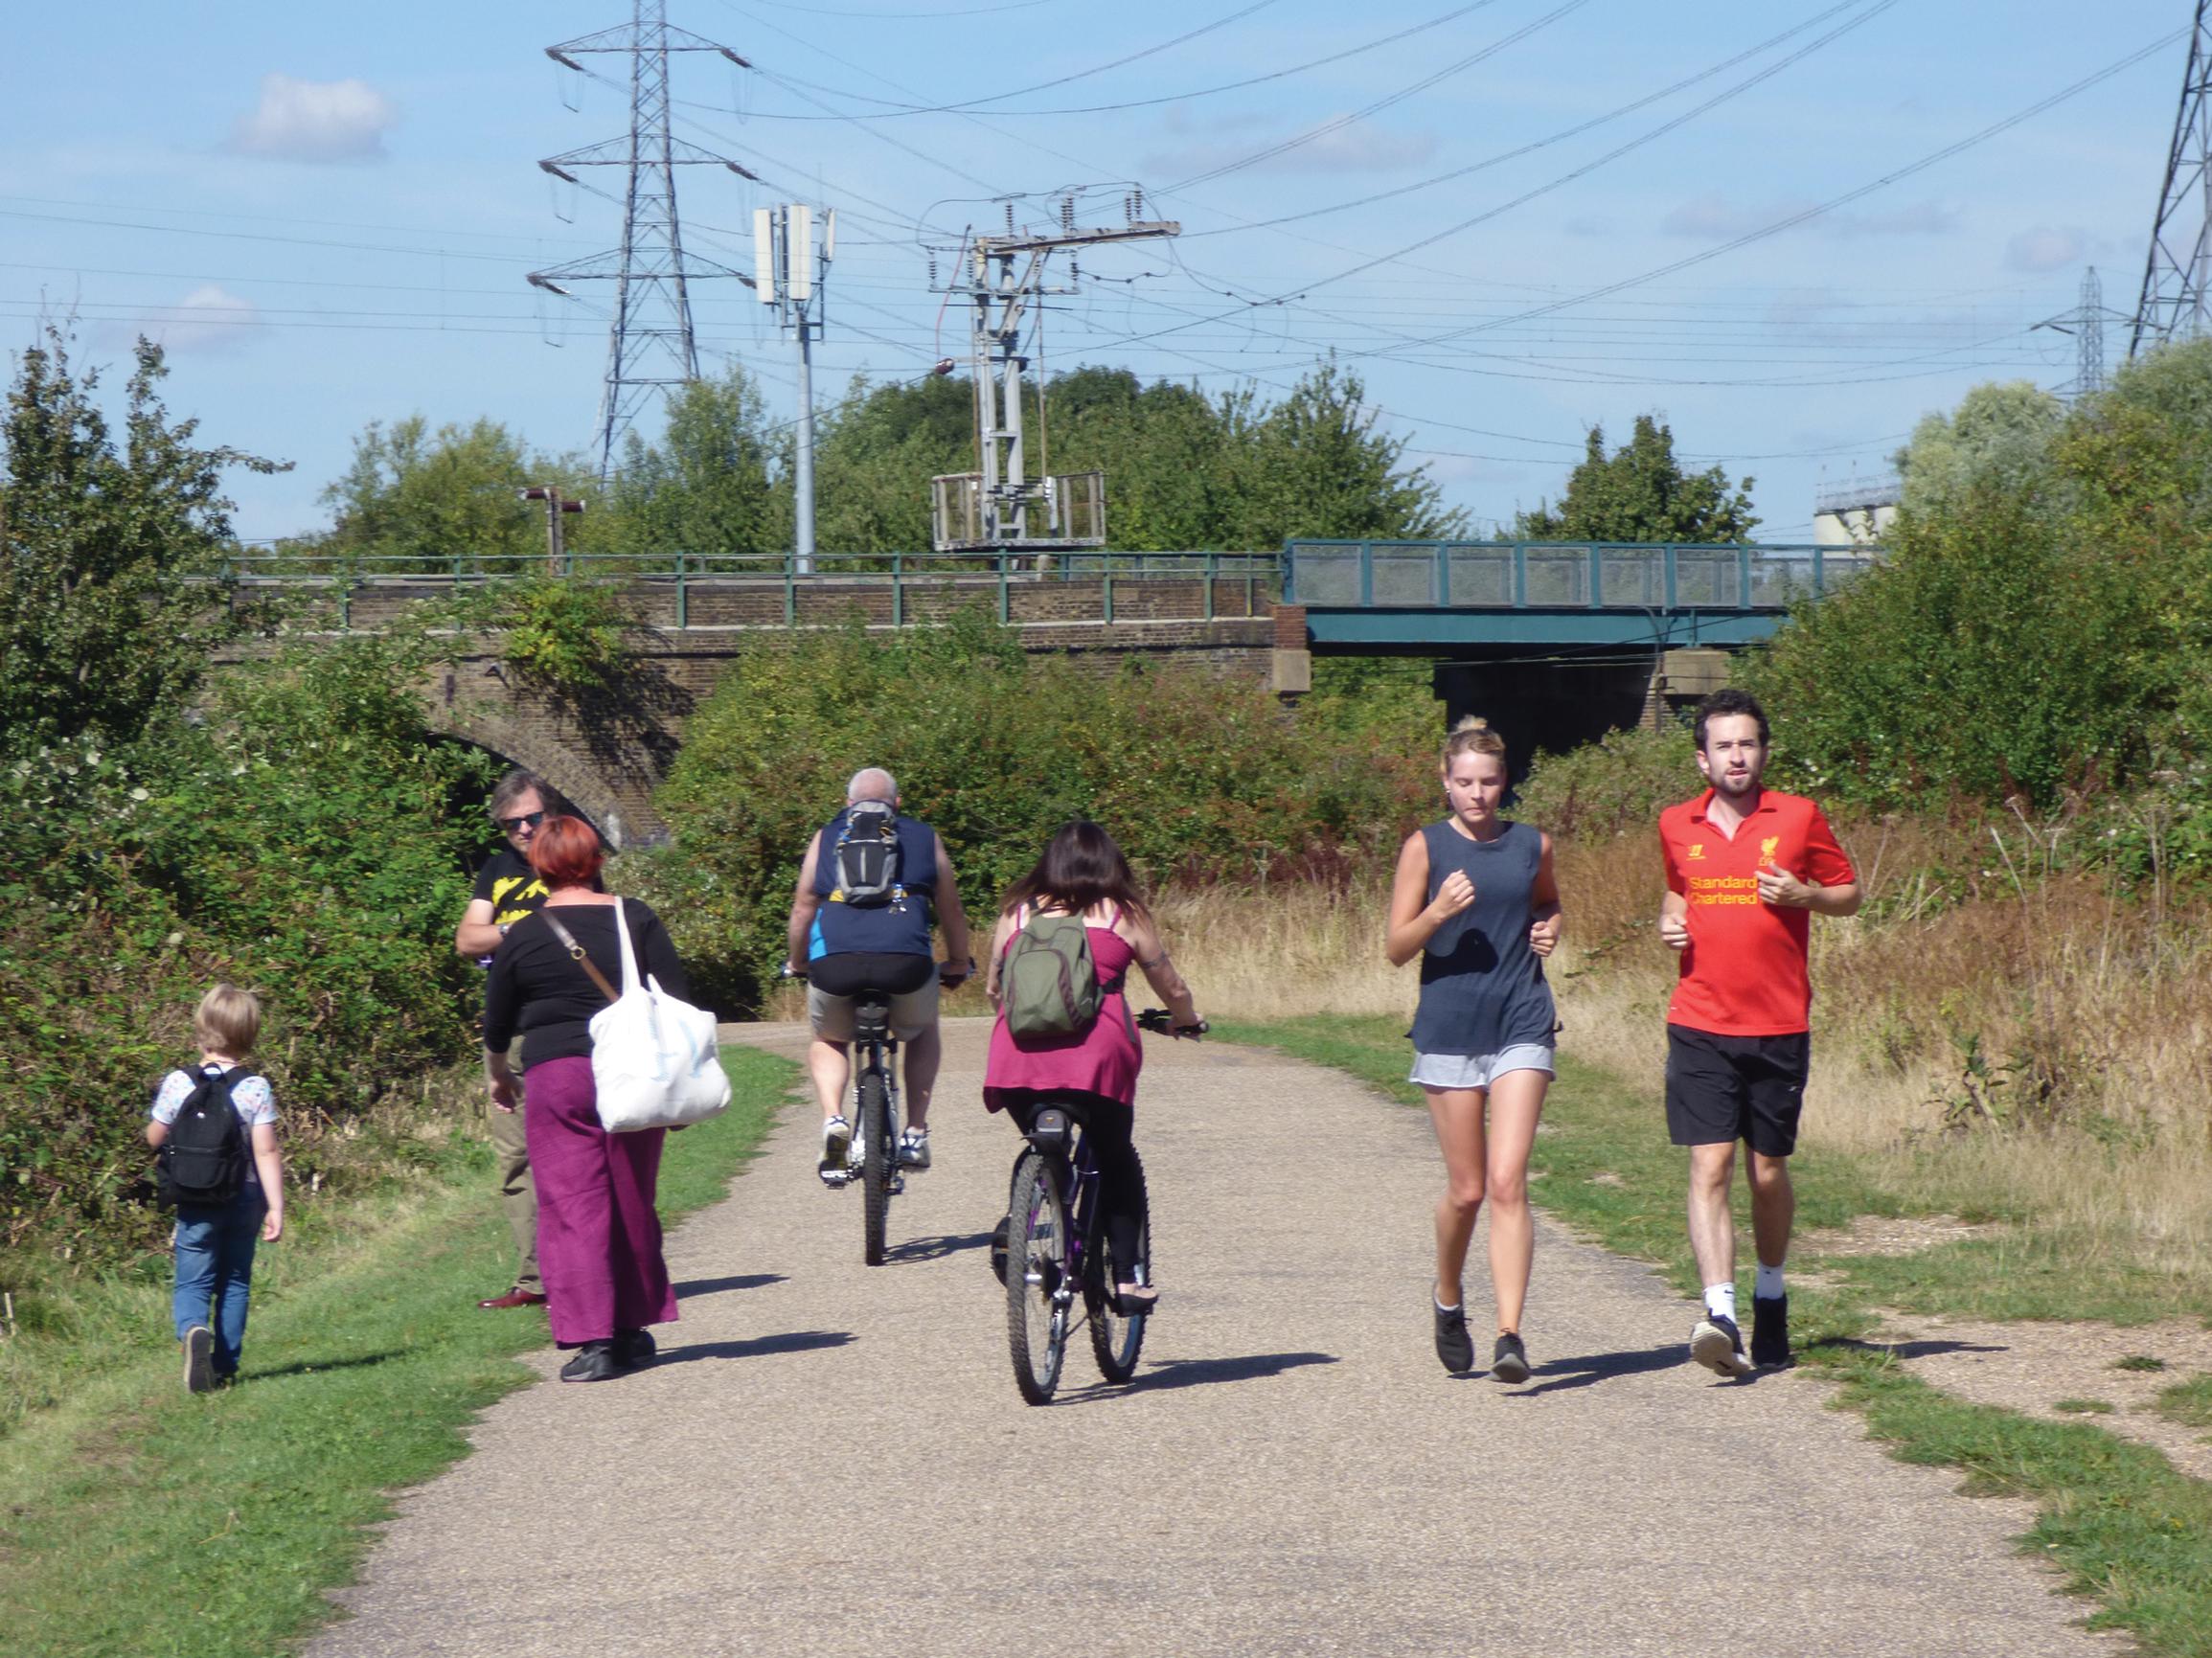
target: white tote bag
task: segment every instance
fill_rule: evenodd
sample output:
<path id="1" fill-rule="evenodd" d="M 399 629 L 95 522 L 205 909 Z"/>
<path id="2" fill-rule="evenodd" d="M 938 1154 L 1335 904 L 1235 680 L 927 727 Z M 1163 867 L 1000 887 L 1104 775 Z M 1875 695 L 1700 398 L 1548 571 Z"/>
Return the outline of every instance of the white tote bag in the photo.
<path id="1" fill-rule="evenodd" d="M 715 1015 L 663 991 L 657 981 L 641 975 L 621 899 L 615 905 L 622 969 L 622 994 L 589 1020 L 598 1112 L 604 1127 L 611 1133 L 689 1124 L 716 1115 L 727 1106 L 732 1089 L 718 1058 Z"/>

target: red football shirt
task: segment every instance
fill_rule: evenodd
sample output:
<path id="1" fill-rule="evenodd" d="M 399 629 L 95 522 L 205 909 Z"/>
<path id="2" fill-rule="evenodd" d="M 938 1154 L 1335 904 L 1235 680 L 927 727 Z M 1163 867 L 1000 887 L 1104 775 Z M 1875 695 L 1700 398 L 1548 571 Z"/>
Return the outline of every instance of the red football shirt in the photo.
<path id="1" fill-rule="evenodd" d="M 1811 911 L 1767 904 L 1758 898 L 1755 873 L 1769 864 L 1821 887 L 1855 882 L 1856 873 L 1817 806 L 1804 798 L 1763 789 L 1759 804 L 1729 837 L 1706 815 L 1714 791 L 1663 811 L 1658 829 L 1669 890 L 1686 898 L 1690 944 L 1680 957 L 1678 984 L 1669 1006 L 1668 1022 L 1717 1034 L 1752 1036 L 1800 1033 L 1808 1029 L 1811 990 L 1807 964 Z"/>

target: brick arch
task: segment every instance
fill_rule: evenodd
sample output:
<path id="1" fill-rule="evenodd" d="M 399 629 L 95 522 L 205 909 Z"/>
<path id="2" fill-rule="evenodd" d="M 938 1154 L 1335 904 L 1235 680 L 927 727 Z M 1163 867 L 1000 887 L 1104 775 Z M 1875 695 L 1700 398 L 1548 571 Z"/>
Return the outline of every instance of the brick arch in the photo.
<path id="1" fill-rule="evenodd" d="M 668 830 L 650 803 L 650 781 L 628 769 L 613 773 L 581 744 L 564 740 L 557 723 L 531 713 L 489 703 L 433 705 L 424 723 L 433 734 L 468 743 L 542 777 L 617 850 L 664 839 Z"/>

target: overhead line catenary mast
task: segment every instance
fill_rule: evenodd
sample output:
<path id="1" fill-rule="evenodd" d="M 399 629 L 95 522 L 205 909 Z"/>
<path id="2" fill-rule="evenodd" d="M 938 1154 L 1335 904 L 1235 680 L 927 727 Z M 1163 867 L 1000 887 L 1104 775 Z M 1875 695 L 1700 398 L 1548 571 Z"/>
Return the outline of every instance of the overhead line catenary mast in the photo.
<path id="1" fill-rule="evenodd" d="M 1133 191 L 1123 199 L 1129 222 L 1118 228 L 1076 229 L 1073 197 L 1063 198 L 1060 230 L 1041 234 L 1015 227 L 1013 204 L 1008 203 L 1006 234 L 969 239 L 948 291 L 965 293 L 972 305 L 971 353 L 980 472 L 933 477 L 933 542 L 939 551 L 1049 549 L 1105 544 L 1104 476 L 1097 472 L 1031 480 L 1027 477 L 1021 386 L 1028 362 L 1020 344 L 1031 311 L 1047 294 L 1076 291 L 1044 287 L 1045 263 L 1055 250 L 1173 237 L 1181 231 L 1176 221 L 1142 219 L 1142 191 Z M 1032 522 L 1031 508 L 1041 508 L 1044 522 Z"/>
<path id="2" fill-rule="evenodd" d="M 577 57 L 621 53 L 630 57 L 630 127 L 625 136 L 540 161 L 542 170 L 574 184 L 576 167 L 618 167 L 627 173 L 621 246 L 607 253 L 529 274 L 531 284 L 565 296 L 569 282 L 612 281 L 616 294 L 597 434 L 601 478 L 611 474 L 618 441 L 649 400 L 699 377 L 689 284 L 699 279 L 730 279 L 752 285 L 751 277 L 684 250 L 674 183 L 675 167 L 714 165 L 756 182 L 758 176 L 730 159 L 673 137 L 670 127 L 669 54 L 711 52 L 744 69 L 750 64 L 729 48 L 667 24 L 665 0 L 634 0 L 631 23 L 549 47 L 546 55 L 566 68 L 585 73 Z"/>

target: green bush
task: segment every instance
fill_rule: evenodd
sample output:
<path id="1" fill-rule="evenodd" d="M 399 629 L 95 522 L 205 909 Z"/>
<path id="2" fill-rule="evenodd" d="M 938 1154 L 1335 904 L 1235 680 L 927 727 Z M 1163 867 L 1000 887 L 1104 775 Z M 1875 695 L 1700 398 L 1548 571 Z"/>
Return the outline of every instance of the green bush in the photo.
<path id="1" fill-rule="evenodd" d="M 1147 881 L 1250 879 L 1289 872 L 1334 876 L 1402 835 L 1432 791 L 1437 716 L 1425 696 L 1325 697 L 1292 714 L 1261 688 L 1185 667 L 1095 671 L 1071 658 L 1026 658 L 1011 633 L 971 613 L 949 626 L 882 638 L 855 629 L 764 646 L 743 656 L 688 724 L 686 745 L 658 802 L 674 833 L 670 847 L 627 860 L 622 878 L 657 903 L 699 981 L 723 1007 L 752 1007 L 784 960 L 789 898 L 809 838 L 842 806 L 848 777 L 863 765 L 885 765 L 898 777 L 906 809 L 944 834 L 970 917 L 987 923 L 1001 895 L 1067 818 L 1088 815 L 1108 827 Z"/>
<path id="2" fill-rule="evenodd" d="M 1643 728 L 1614 731 L 1599 740 L 1561 754 L 1539 752 L 1518 790 L 1514 814 L 1556 835 L 1586 838 L 1628 833 L 1649 835 L 1662 808 L 1695 795 L 1699 787 L 1691 731 L 1686 725 L 1672 723 L 1657 733 Z"/>
<path id="3" fill-rule="evenodd" d="M 468 1046 L 473 970 L 452 954 L 449 933 L 467 898 L 467 860 L 488 839 L 482 817 L 460 808 L 482 794 L 491 762 L 484 755 L 427 738 L 417 704 L 399 688 L 413 676 L 384 647 L 362 642 L 219 677 L 200 721 L 163 722 L 125 748 L 52 748 L 16 762 L 9 779 L 18 808 L 0 817 L 0 1005 L 10 1019 L 9 1108 L 0 1115 L 0 1243 L 34 1230 L 82 1258 L 140 1249 L 156 1236 L 153 1215 L 140 1207 L 148 1158 L 139 1133 L 160 1072 L 192 1056 L 189 1016 L 202 989 L 224 977 L 258 990 L 268 1013 L 257 1064 L 273 1079 L 285 1118 L 296 1125 L 344 1119 Z M 310 1149 L 300 1176 L 317 1172 Z"/>

